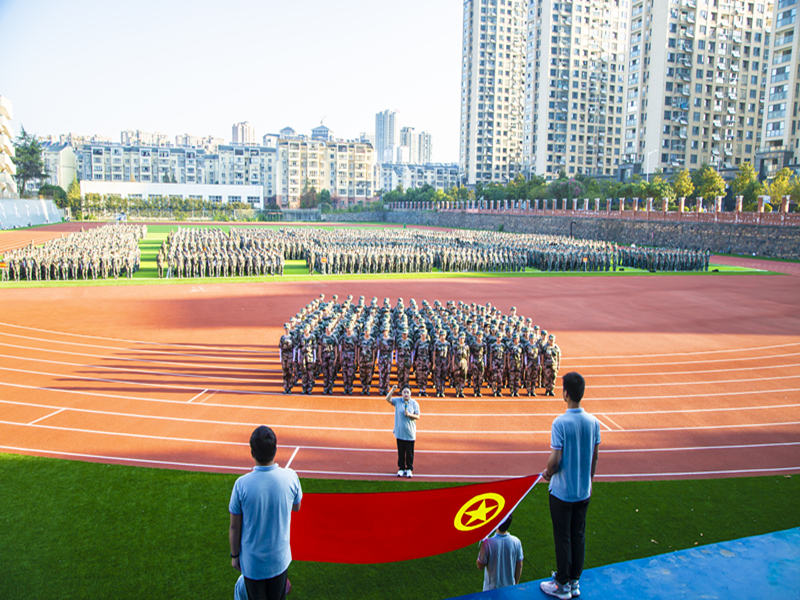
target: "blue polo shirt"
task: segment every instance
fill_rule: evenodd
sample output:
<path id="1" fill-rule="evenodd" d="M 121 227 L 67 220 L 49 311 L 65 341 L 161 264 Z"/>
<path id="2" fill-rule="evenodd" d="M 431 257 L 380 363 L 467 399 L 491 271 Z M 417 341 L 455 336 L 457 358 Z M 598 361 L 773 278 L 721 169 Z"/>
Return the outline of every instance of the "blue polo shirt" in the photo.
<path id="1" fill-rule="evenodd" d="M 478 559 L 487 566 L 484 571 L 484 582 L 483 591 L 487 591 L 515 585 L 515 572 L 516 564 L 524 559 L 522 547 L 520 540 L 511 534 L 498 532 L 496 535 L 484 541 L 481 546 Z"/>
<path id="2" fill-rule="evenodd" d="M 232 491 L 229 507 L 230 514 L 242 515 L 242 527 L 240 553 L 240 565 L 242 574 L 248 579 L 259 580 L 271 578 L 283 573 L 291 563 L 290 526 L 292 507 L 302 501 L 302 492 L 298 476 L 293 470 L 281 468 L 276 464 L 267 467 L 257 466 L 249 473 L 237 479 Z"/>
<path id="3" fill-rule="evenodd" d="M 393 397 L 391 400 L 395 408 L 395 420 L 393 433 L 397 439 L 408 441 L 415 441 L 416 437 L 416 420 L 410 418 L 405 416 L 405 403 L 402 397 Z M 419 415 L 420 411 L 417 401 L 409 398 L 408 407 L 408 413 Z"/>
<path id="4" fill-rule="evenodd" d="M 550 494 L 565 502 L 576 502 L 588 499 L 591 495 L 591 466 L 595 446 L 600 444 L 600 425 L 596 417 L 587 413 L 581 408 L 569 409 L 553 421 L 551 432 L 551 448 L 562 451 L 559 469 L 553 476 L 549 485 Z"/>

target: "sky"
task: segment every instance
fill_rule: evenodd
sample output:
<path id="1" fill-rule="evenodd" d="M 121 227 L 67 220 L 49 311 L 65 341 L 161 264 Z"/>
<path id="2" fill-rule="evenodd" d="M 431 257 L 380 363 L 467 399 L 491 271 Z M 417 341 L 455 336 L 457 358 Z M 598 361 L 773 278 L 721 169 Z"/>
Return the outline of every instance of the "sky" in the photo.
<path id="1" fill-rule="evenodd" d="M 0 35 L 3 59 L 0 63 L 0 94 L 10 99 L 14 108 L 14 128 L 18 134 L 21 125 L 38 136 L 67 133 L 103 135 L 118 143 L 122 129 L 169 134 L 212 135 L 230 141 L 232 124 L 247 120 L 255 127 L 257 139 L 288 126 L 305 135 L 323 120 L 337 138 L 356 138 L 360 132 L 374 133 L 375 114 L 386 109 L 396 110 L 401 125 L 432 134 L 434 162 L 458 162 L 462 9 L 461 0 L 216 0 L 0 0 Z"/>

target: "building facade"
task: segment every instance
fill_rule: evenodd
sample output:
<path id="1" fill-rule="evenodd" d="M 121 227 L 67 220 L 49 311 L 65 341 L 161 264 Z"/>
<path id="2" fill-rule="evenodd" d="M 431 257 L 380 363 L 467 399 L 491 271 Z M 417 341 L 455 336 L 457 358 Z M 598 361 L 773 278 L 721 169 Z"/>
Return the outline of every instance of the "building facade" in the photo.
<path id="1" fill-rule="evenodd" d="M 71 145 L 64 143 L 41 142 L 42 158 L 45 165 L 45 172 L 49 175 L 45 179 L 35 182 L 37 188 L 45 184 L 59 186 L 66 191 L 68 187 L 77 176 L 77 168 L 76 155 Z"/>
<path id="2" fill-rule="evenodd" d="M 263 209 L 264 203 L 261 186 L 237 185 L 214 185 L 193 183 L 189 184 L 171 183 L 137 182 L 80 181 L 81 195 L 94 194 L 102 196 L 118 196 L 122 198 L 145 200 L 164 197 L 179 197 L 183 199 L 203 200 L 215 204 L 224 205 L 230 203 L 248 203 L 253 209 Z"/>
<path id="3" fill-rule="evenodd" d="M 398 145 L 399 132 L 396 112 L 387 109 L 375 115 L 375 142 L 374 149 L 376 160 L 379 164 L 384 163 L 391 163 L 395 161 L 396 148 Z"/>
<path id="4" fill-rule="evenodd" d="M 420 188 L 427 184 L 437 190 L 446 191 L 459 185 L 459 164 L 430 163 L 422 164 L 385 164 L 379 165 L 378 188 L 386 192 L 397 189 L 400 185 L 404 190 Z"/>
<path id="5" fill-rule="evenodd" d="M 483 183 L 503 183 L 511 180 L 519 173 L 522 158 L 525 62 L 525 49 L 527 26 L 527 0 L 465 0 L 463 4 L 463 22 L 460 139 L 460 165 L 468 184 Z"/>

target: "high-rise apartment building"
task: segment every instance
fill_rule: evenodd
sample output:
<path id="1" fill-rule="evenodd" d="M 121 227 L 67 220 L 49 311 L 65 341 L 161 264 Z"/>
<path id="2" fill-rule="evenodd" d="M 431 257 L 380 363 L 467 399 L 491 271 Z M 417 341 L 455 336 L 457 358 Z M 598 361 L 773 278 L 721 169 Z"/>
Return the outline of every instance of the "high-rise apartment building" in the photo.
<path id="1" fill-rule="evenodd" d="M 762 134 L 762 143 L 756 158 L 756 164 L 760 174 L 765 177 L 771 177 L 786 165 L 800 171 L 800 116 L 798 105 L 800 101 L 800 24 L 798 18 L 798 0 L 777 0 L 774 4 L 772 40 L 765 90 L 762 94 L 763 102 L 762 106 L 766 106 Z"/>
<path id="2" fill-rule="evenodd" d="M 430 133 L 422 131 L 419 135 L 419 139 L 418 144 L 419 150 L 418 163 L 424 165 L 432 163 L 432 137 Z"/>
<path id="3" fill-rule="evenodd" d="M 400 147 L 408 147 L 408 156 L 407 160 L 403 161 L 398 160 L 397 162 L 402 162 L 415 164 L 419 163 L 419 136 L 413 127 L 402 127 L 400 130 Z"/>
<path id="4" fill-rule="evenodd" d="M 237 145 L 255 145 L 255 141 L 256 137 L 255 130 L 248 121 L 244 122 L 237 123 L 232 126 L 232 144 Z"/>
<path id="5" fill-rule="evenodd" d="M 626 98 L 623 117 L 624 139 L 623 154 L 628 165 L 639 165 L 642 173 L 651 173 L 658 168 L 668 171 L 699 168 L 704 163 L 719 169 L 732 169 L 746 161 L 752 161 L 762 143 L 767 89 L 773 62 L 771 52 L 773 1 L 750 2 L 733 0 L 682 0 L 678 2 L 661 2 L 650 0 L 632 0 Z"/>
<path id="6" fill-rule="evenodd" d="M 468 184 L 497 182 L 502 183 L 513 179 L 519 171 L 522 157 L 525 61 L 526 24 L 528 0 L 465 0 L 463 4 L 463 25 L 460 136 L 460 165 Z"/>
<path id="7" fill-rule="evenodd" d="M 535 174 L 554 180 L 562 171 L 569 176 L 584 174 L 595 176 L 615 175 L 619 166 L 622 129 L 626 55 L 630 9 L 626 0 L 598 0 L 567 2 L 556 2 L 548 0 L 530 0 L 527 13 L 528 38 L 526 47 L 525 104 L 523 134 L 522 169 L 527 176 Z"/>
<path id="8" fill-rule="evenodd" d="M 397 113 L 388 109 L 376 114 L 375 121 L 375 154 L 377 163 L 391 163 L 395 161 L 395 154 L 398 143 L 398 132 Z"/>

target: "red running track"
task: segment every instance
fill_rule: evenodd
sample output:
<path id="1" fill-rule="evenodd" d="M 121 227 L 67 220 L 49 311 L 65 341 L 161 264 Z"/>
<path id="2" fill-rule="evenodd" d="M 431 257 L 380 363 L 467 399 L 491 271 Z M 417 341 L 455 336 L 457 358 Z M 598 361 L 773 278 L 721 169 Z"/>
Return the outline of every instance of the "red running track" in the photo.
<path id="1" fill-rule="evenodd" d="M 587 377 L 585 408 L 599 417 L 603 428 L 598 478 L 611 480 L 707 477 L 800 472 L 800 278 L 789 276 L 706 276 L 368 281 L 14 289 L 0 289 L 0 451 L 172 468 L 241 472 L 251 467 L 247 441 L 254 426 L 264 423 L 275 427 L 280 445 L 278 461 L 309 477 L 380 478 L 394 474 L 393 410 L 379 397 L 310 395 L 283 395 L 276 347 L 283 322 L 319 293 L 398 299 L 457 300 L 496 304 L 505 312 L 511 307 L 557 335 L 564 357 L 561 373 L 576 369 Z M 415 476 L 445 480 L 482 480 L 541 471 L 549 453 L 549 429 L 553 418 L 565 410 L 561 398 L 456 399 L 450 390 L 446 399 L 422 399 Z"/>

